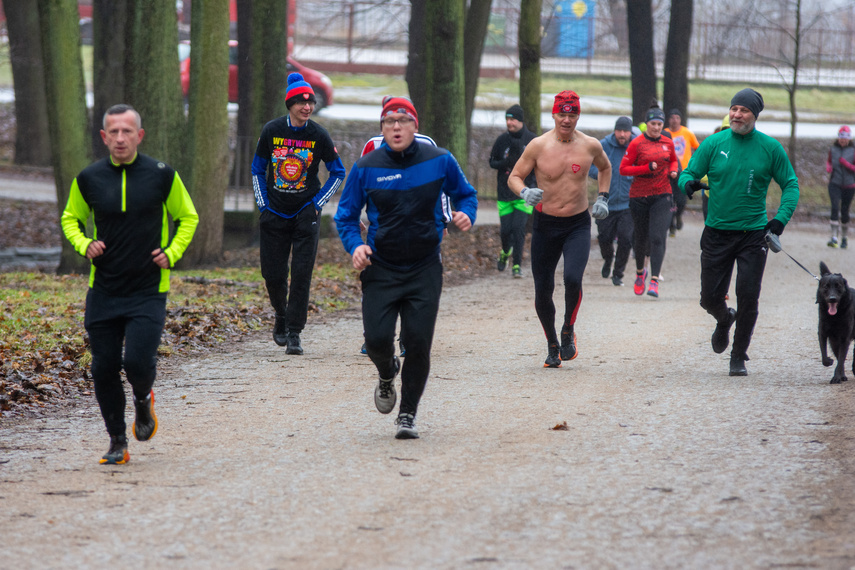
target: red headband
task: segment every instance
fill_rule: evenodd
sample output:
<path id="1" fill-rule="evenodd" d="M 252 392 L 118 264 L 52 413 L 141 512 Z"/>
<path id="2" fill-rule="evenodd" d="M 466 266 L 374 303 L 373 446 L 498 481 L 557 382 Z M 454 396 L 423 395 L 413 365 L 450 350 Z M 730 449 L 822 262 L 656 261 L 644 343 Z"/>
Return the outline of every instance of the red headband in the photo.
<path id="1" fill-rule="evenodd" d="M 381 114 L 381 120 L 391 114 L 401 113 L 410 116 L 415 122 L 416 129 L 418 127 L 418 115 L 412 102 L 408 99 L 404 97 L 386 97 L 383 101 L 383 106 Z"/>
<path id="2" fill-rule="evenodd" d="M 579 97 L 575 92 L 565 90 L 555 96 L 552 114 L 564 113 L 581 114 Z"/>

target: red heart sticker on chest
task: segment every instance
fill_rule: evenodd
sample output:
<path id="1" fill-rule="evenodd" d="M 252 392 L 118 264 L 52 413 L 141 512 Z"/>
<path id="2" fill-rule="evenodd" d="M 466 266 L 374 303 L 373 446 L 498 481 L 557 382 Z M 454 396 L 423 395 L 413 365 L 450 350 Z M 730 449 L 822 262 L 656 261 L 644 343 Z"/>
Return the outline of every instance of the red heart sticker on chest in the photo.
<path id="1" fill-rule="evenodd" d="M 577 164 L 573 164 L 572 166 L 572 170 L 574 173 L 578 173 L 581 168 L 581 166 Z"/>

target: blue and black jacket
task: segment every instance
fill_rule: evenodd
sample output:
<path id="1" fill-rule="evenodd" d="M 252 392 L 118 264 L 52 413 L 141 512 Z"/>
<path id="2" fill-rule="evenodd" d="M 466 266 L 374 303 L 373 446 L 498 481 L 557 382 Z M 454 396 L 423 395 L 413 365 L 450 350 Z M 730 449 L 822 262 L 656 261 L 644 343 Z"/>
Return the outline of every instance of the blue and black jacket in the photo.
<path id="1" fill-rule="evenodd" d="M 369 223 L 367 243 L 372 249 L 371 261 L 393 269 L 405 271 L 439 260 L 440 246 L 445 227 L 440 196 L 444 193 L 449 196 L 455 209 L 462 212 L 475 222 L 477 209 L 477 192 L 467 180 L 454 157 L 444 149 L 414 142 L 401 153 L 384 147 L 368 154 L 356 162 L 348 175 L 335 218 L 337 228 L 346 251 L 351 255 L 358 246 L 363 245 L 359 224 L 362 209 L 366 208 Z"/>
<path id="2" fill-rule="evenodd" d="M 600 141 L 605 152 L 612 166 L 612 173 L 609 192 L 608 205 L 610 212 L 625 210 L 629 209 L 629 190 L 634 178 L 633 176 L 626 176 L 618 174 L 621 161 L 626 152 L 628 145 L 624 146 L 619 145 L 613 132 Z M 593 179 L 597 180 L 599 172 L 597 166 L 592 164 L 590 168 L 588 176 Z"/>

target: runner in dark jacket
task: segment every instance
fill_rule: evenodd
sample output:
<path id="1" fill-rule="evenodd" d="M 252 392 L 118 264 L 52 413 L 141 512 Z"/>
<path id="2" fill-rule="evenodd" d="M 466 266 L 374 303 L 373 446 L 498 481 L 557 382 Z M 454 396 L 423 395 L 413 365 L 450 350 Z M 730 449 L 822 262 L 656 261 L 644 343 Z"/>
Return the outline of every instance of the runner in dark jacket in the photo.
<path id="1" fill-rule="evenodd" d="M 526 146 L 536 136 L 525 127 L 523 110 L 520 105 L 513 105 L 506 112 L 507 131 L 499 136 L 493 146 L 490 157 L 490 167 L 497 170 L 497 205 L 500 221 L 500 236 L 502 248 L 497 261 L 497 270 L 502 271 L 506 268 L 508 259 L 512 256 L 512 273 L 514 278 L 522 278 L 521 265 L 525 239 L 525 229 L 533 208 L 508 188 L 508 178 Z M 531 173 L 525 178 L 525 184 L 530 187 L 537 187 L 536 177 Z"/>
<path id="2" fill-rule="evenodd" d="M 133 432 L 137 440 L 146 441 L 154 436 L 158 427 L 154 406 L 153 384 L 156 378 L 157 351 L 165 321 L 170 269 L 179 260 L 190 243 L 198 223 L 198 216 L 188 193 L 177 172 L 164 163 L 136 152 L 144 136 L 139 113 L 128 105 L 119 104 L 109 108 L 104 116 L 101 136 L 111 155 L 85 168 L 72 182 L 68 201 L 61 217 L 62 230 L 77 252 L 91 260 L 91 267 L 84 319 L 92 356 L 91 368 L 96 398 L 110 438 L 110 448 L 101 460 L 101 464 L 125 464 L 129 459 L 125 417 L 126 400 L 121 375 L 123 369 L 132 388 L 135 413 Z M 94 237 L 87 236 L 83 230 L 91 213 L 94 221 Z M 174 219 L 174 236 L 170 239 L 167 213 Z"/>
<path id="3" fill-rule="evenodd" d="M 827 245 L 833 247 L 848 248 L 847 230 L 850 217 L 849 210 L 855 191 L 855 146 L 851 139 L 851 129 L 845 125 L 838 130 L 838 137 L 829 150 L 826 165 L 826 170 L 829 175 L 828 189 L 831 205 L 830 223 L 831 227 L 831 237 Z M 840 234 L 840 240 L 838 243 L 838 229 Z"/>
<path id="4" fill-rule="evenodd" d="M 476 218 L 477 204 L 476 191 L 467 181 L 455 159 L 447 150 L 415 142 L 418 116 L 409 99 L 399 97 L 384 100 L 381 123 L 386 145 L 358 160 L 349 173 L 335 218 L 338 231 L 346 251 L 352 255 L 354 268 L 360 271 L 363 294 L 363 321 L 367 353 L 379 371 L 379 381 L 375 391 L 375 406 L 384 415 L 393 410 L 397 400 L 393 382 L 401 367 L 394 349 L 395 325 L 400 313 L 402 333 L 406 340 L 407 355 L 401 372 L 402 384 L 396 439 L 418 438 L 415 417 L 430 369 L 430 353 L 442 284 L 441 243 L 445 226 L 440 194 L 448 194 L 455 208 L 451 221 L 461 230 L 468 230 Z M 360 216 L 364 207 L 369 221 L 367 240 L 363 241 L 360 231 Z"/>

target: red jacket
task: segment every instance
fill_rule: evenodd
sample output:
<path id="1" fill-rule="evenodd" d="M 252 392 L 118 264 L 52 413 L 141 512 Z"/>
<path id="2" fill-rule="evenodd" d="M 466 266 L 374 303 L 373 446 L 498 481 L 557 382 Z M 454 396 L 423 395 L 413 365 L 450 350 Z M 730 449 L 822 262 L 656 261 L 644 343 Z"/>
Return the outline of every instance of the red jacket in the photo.
<path id="1" fill-rule="evenodd" d="M 671 193 L 670 172 L 678 172 L 678 161 L 672 139 L 661 135 L 656 141 L 644 134 L 637 137 L 631 141 L 621 162 L 619 170 L 621 175 L 634 177 L 629 194 L 630 199 Z M 656 171 L 651 171 L 649 165 L 653 162 L 657 163 Z"/>

